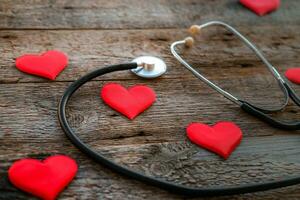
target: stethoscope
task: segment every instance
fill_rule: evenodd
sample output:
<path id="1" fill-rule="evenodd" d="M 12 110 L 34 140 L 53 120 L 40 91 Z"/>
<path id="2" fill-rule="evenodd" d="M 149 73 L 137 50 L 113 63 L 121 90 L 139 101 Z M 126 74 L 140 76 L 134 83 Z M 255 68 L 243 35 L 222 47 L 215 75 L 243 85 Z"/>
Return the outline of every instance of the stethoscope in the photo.
<path id="1" fill-rule="evenodd" d="M 150 56 L 143 56 L 137 58 L 130 63 L 121 64 L 117 65 L 113 65 L 99 69 L 85 75 L 70 85 L 64 93 L 60 101 L 58 108 L 58 117 L 62 128 L 66 135 L 77 148 L 97 162 L 106 166 L 119 173 L 135 179 L 171 192 L 189 196 L 215 196 L 239 194 L 261 191 L 283 187 L 294 185 L 300 183 L 300 176 L 291 177 L 286 179 L 253 184 L 249 184 L 234 186 L 223 186 L 208 188 L 194 188 L 185 186 L 148 176 L 120 165 L 109 159 L 104 157 L 102 154 L 95 151 L 81 140 L 72 129 L 66 117 L 66 107 L 68 102 L 74 93 L 83 85 L 89 81 L 99 76 L 118 71 L 130 70 L 138 76 L 146 78 L 155 78 L 165 73 L 167 68 L 164 62 L 158 58 Z M 171 46 L 171 50 L 174 56 L 188 69 L 197 77 L 226 97 L 243 108 L 247 112 L 260 118 L 274 126 L 280 128 L 293 130 L 298 129 L 299 123 L 289 124 L 276 121 L 265 114 L 267 112 L 280 110 L 286 106 L 289 95 L 299 106 L 299 100 L 289 85 L 285 82 L 277 71 L 264 57 L 253 44 L 251 44 L 248 40 L 232 27 L 222 22 L 213 21 L 199 26 L 193 26 L 192 31 L 196 32 L 202 28 L 212 25 L 220 25 L 224 26 L 231 31 L 246 43 L 263 61 L 268 67 L 277 79 L 286 97 L 286 101 L 280 109 L 273 110 L 269 110 L 256 107 L 244 101 L 240 100 L 217 86 L 195 70 L 176 53 L 175 49 L 176 45 L 183 44 L 191 46 L 193 41 L 191 38 L 175 42 Z"/>

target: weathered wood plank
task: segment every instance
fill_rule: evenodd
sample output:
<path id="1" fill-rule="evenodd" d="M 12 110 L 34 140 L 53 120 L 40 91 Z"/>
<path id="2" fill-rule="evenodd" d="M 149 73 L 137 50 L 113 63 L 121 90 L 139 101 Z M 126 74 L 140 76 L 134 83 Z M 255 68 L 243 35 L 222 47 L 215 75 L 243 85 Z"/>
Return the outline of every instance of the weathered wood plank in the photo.
<path id="1" fill-rule="evenodd" d="M 245 139 L 240 146 L 226 162 L 215 155 L 195 146 L 186 141 L 175 142 L 156 144 L 144 144 L 140 145 L 132 144 L 126 144 L 115 146 L 93 146 L 100 152 L 119 163 L 151 176 L 158 177 L 167 180 L 195 187 L 242 184 L 278 179 L 300 173 L 300 165 L 298 157 L 300 152 L 299 147 L 300 137 L 296 135 L 287 137 L 283 136 L 254 137 Z M 81 199 L 110 198 L 109 197 L 122 199 L 127 198 L 138 199 L 142 198 L 151 199 L 158 198 L 167 199 L 171 198 L 180 199 L 181 197 L 166 192 L 140 183 L 121 176 L 95 163 L 80 153 L 69 142 L 62 133 L 58 141 L 53 142 L 46 140 L 34 141 L 30 143 L 26 142 L 19 142 L 16 149 L 16 143 L 5 145 L 5 149 L 0 149 L 0 199 L 26 199 L 30 197 L 11 186 L 6 176 L 6 171 L 13 161 L 25 157 L 31 157 L 41 159 L 49 155 L 68 152 L 69 155 L 76 159 L 79 165 L 79 172 L 76 178 L 62 195 L 62 199 L 74 197 Z M 210 198 L 213 199 L 264 199 L 299 198 L 298 186 L 297 186 L 260 193 L 221 198 Z"/>
<path id="2" fill-rule="evenodd" d="M 100 89 L 104 82 L 94 81 L 89 83 L 80 90 L 70 102 L 69 112 L 70 122 L 75 127 L 78 132 L 84 133 L 83 137 L 87 139 L 91 142 L 94 139 L 85 136 L 93 134 L 98 139 L 104 140 L 111 144 L 117 144 L 123 141 L 127 141 L 131 143 L 149 143 L 165 141 L 180 141 L 185 138 L 184 129 L 188 124 L 194 121 L 199 121 L 207 123 L 214 123 L 219 120 L 232 120 L 239 124 L 243 129 L 246 136 L 270 135 L 277 134 L 286 134 L 287 132 L 274 129 L 245 113 L 238 107 L 205 86 L 193 80 L 186 79 L 184 83 L 176 80 L 163 79 L 154 81 L 136 80 L 121 81 L 120 83 L 127 87 L 136 84 L 147 84 L 155 90 L 158 96 L 155 105 L 133 121 L 127 120 L 102 103 L 99 96 Z M 59 83 L 36 83 L 2 84 L 0 90 L 0 108 L 1 119 L 0 124 L 2 137 L 9 137 L 11 142 L 22 140 L 30 142 L 44 138 L 50 142 L 49 133 L 52 137 L 61 135 L 60 129 L 57 119 L 57 104 L 63 92 L 70 83 L 66 82 Z M 258 90 L 255 88 L 251 95 L 246 95 L 248 99 L 266 106 L 270 104 L 269 100 L 264 95 L 264 90 Z M 278 115 L 279 119 L 299 119 L 300 111 L 294 106 L 289 106 L 285 112 Z M 275 98 L 271 102 L 272 106 L 279 103 L 279 98 L 280 93 L 277 88 L 269 87 L 268 91 L 270 98 Z M 250 90 L 251 86 L 246 84 L 246 88 L 233 88 L 241 94 L 246 94 Z M 232 81 L 224 82 L 228 87 L 234 83 Z M 243 80 L 236 79 L 235 84 L 243 83 Z"/>
<path id="3" fill-rule="evenodd" d="M 300 14 L 299 12 L 300 4 L 298 0 L 282 1 L 280 9 L 276 12 L 262 18 L 257 16 L 241 5 L 235 0 L 218 1 L 196 0 L 157 0 L 153 1 L 121 0 L 106 1 L 90 0 L 86 1 L 76 0 L 71 1 L 65 0 L 30 0 L 25 3 L 21 0 L 9 1 L 11 0 L 0 0 L 0 29 L 7 29 L 84 29 L 88 28 L 103 29 L 161 28 L 186 27 L 192 24 L 215 19 L 223 20 L 238 25 L 254 26 L 272 24 L 279 24 L 283 25 L 290 24 L 299 24 L 300 20 Z"/>
<path id="4" fill-rule="evenodd" d="M 28 82 L 43 82 L 47 80 L 19 72 L 14 66 L 14 62 L 15 58 L 26 53 L 36 53 L 43 52 L 50 49 L 58 49 L 67 53 L 70 58 L 70 65 L 58 76 L 57 81 L 72 81 L 88 72 L 107 65 L 131 61 L 135 57 L 143 55 L 153 55 L 161 57 L 166 61 L 169 68 L 168 72 L 163 78 L 181 78 L 192 77 L 187 70 L 174 59 L 170 52 L 169 47 L 172 42 L 183 38 L 187 36 L 186 30 L 181 30 L 170 29 L 166 30 L 155 30 L 107 31 L 0 31 L 0 51 L 2 58 L 0 61 L 0 82 L 5 83 Z M 214 80 L 222 79 L 239 78 L 258 76 L 263 77 L 270 74 L 258 59 L 237 39 L 232 35 L 222 29 L 209 28 L 211 30 L 204 30 L 201 36 L 197 37 L 198 42 L 194 48 L 182 50 L 183 55 L 188 61 Z M 258 29 L 246 27 L 237 27 L 240 31 L 246 35 L 259 46 L 273 64 L 283 73 L 287 68 L 292 67 L 299 66 L 300 62 L 297 58 L 300 53 L 300 35 L 293 32 L 300 32 L 300 26 L 288 26 L 283 29 L 281 26 L 266 26 Z M 113 75 L 108 75 L 104 77 L 107 79 L 135 79 L 136 77 L 130 73 L 121 72 Z"/>

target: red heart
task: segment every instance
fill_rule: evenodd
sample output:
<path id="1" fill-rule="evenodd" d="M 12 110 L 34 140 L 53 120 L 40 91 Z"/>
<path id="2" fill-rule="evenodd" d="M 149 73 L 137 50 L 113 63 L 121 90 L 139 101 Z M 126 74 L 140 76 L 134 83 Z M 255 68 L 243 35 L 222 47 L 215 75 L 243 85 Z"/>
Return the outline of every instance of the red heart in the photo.
<path id="1" fill-rule="evenodd" d="M 111 83 L 104 85 L 101 91 L 101 96 L 104 102 L 117 111 L 121 113 L 130 119 L 133 119 L 142 112 L 153 104 L 155 100 L 156 96 L 153 90 L 150 88 L 146 86 L 137 85 L 130 88 L 128 90 L 122 86 L 118 84 L 112 83 Z"/>
<path id="2" fill-rule="evenodd" d="M 47 200 L 51 200 L 55 199 L 58 194 L 70 183 L 75 176 L 78 168 L 76 162 L 72 159 L 66 156 L 57 155 L 49 157 L 42 162 L 38 160 L 32 159 L 23 159 L 15 162 L 10 168 L 8 172 L 9 180 L 18 188 L 22 190 L 32 194 L 40 198 Z"/>
<path id="3" fill-rule="evenodd" d="M 68 63 L 68 59 L 66 55 L 63 53 L 58 51 L 52 50 L 53 51 L 48 51 L 41 55 L 31 55 L 29 54 L 21 56 L 16 59 L 16 66 L 19 70 L 29 74 L 31 74 L 47 78 L 53 80 L 54 80 L 59 73 L 65 68 Z"/>
<path id="4" fill-rule="evenodd" d="M 300 68 L 292 68 L 288 69 L 285 73 L 285 76 L 292 82 L 298 84 L 300 84 Z"/>
<path id="5" fill-rule="evenodd" d="M 259 15 L 262 16 L 272 11 L 277 9 L 280 5 L 280 0 L 240 0 L 240 3 L 254 12 Z"/>
<path id="6" fill-rule="evenodd" d="M 227 159 L 231 153 L 239 144 L 242 138 L 242 132 L 238 126 L 231 122 L 218 122 L 212 127 L 205 124 L 198 123 L 194 123 L 190 124 L 187 128 L 187 135 L 190 140 L 194 143 L 203 147 L 220 155 L 225 159 Z"/>

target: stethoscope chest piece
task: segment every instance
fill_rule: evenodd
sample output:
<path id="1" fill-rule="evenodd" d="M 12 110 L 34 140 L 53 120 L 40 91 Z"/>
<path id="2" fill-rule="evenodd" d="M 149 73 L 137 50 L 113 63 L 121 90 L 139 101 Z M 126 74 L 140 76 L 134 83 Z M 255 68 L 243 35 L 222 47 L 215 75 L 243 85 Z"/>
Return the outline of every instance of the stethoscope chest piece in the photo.
<path id="1" fill-rule="evenodd" d="M 138 63 L 138 68 L 130 70 L 133 72 L 133 73 L 141 77 L 146 78 L 154 78 L 158 77 L 162 75 L 166 72 L 167 68 L 167 67 L 164 61 L 161 59 L 157 57 L 151 56 L 140 56 L 131 61 L 133 62 Z"/>

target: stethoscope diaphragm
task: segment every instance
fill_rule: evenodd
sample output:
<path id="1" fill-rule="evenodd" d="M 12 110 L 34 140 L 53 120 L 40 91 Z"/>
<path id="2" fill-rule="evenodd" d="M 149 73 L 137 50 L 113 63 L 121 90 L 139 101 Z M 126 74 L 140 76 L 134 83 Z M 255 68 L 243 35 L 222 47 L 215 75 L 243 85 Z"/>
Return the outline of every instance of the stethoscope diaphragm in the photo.
<path id="1" fill-rule="evenodd" d="M 157 57 L 151 56 L 139 56 L 131 61 L 138 64 L 138 68 L 130 70 L 138 76 L 145 78 L 154 78 L 158 77 L 162 75 L 166 72 L 167 68 L 167 67 L 164 61 L 161 59 Z"/>

